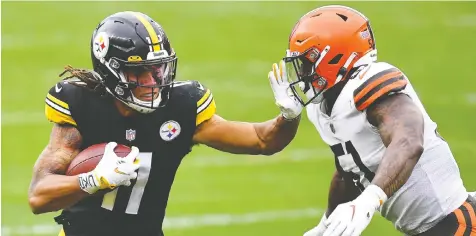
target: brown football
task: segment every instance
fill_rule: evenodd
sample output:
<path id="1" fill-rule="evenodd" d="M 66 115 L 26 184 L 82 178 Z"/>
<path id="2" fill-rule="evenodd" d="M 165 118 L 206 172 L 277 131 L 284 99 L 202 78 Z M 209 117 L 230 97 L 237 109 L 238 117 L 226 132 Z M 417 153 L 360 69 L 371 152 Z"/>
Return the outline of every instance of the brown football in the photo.
<path id="1" fill-rule="evenodd" d="M 71 176 L 77 175 L 79 174 L 88 172 L 94 170 L 104 154 L 106 143 L 99 143 L 101 144 L 96 144 L 89 147 L 80 152 L 72 161 L 69 166 L 66 172 L 66 175 Z M 117 144 L 114 150 L 118 157 L 126 157 L 130 153 L 131 149 L 130 147 L 121 144 Z"/>

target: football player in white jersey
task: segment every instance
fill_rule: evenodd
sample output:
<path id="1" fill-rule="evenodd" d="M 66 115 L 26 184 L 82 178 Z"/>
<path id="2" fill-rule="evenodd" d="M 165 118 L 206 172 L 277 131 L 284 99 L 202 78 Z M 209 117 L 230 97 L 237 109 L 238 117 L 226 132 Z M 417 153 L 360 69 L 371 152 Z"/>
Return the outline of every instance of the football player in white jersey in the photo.
<path id="1" fill-rule="evenodd" d="M 358 11 L 344 6 L 326 6 L 315 9 L 303 16 L 294 27 L 289 38 L 289 46 L 286 57 L 274 66 L 268 77 L 276 79 L 281 87 L 289 87 L 289 95 L 275 95 L 277 105 L 294 116 L 300 113 L 302 107 L 306 107 L 308 117 L 318 131 L 325 143 L 329 145 L 335 156 L 336 170 L 330 188 L 328 209 L 318 225 L 304 234 L 306 236 L 318 236 L 360 235 L 370 222 L 374 212 L 378 211 L 400 231 L 408 235 L 442 236 L 455 235 L 476 235 L 476 201 L 468 193 L 461 178 L 458 166 L 447 143 L 437 132 L 437 125 L 429 117 L 406 75 L 399 69 L 389 63 L 377 62 L 377 52 L 374 36 L 368 19 Z"/>

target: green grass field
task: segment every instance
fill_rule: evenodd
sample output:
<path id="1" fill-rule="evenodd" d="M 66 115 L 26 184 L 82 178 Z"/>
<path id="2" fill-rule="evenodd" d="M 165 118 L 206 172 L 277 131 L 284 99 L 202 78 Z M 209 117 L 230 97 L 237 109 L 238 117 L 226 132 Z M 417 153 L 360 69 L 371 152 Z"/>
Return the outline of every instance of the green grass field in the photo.
<path id="1" fill-rule="evenodd" d="M 264 121 L 278 114 L 267 78 L 271 65 L 283 56 L 291 28 L 301 15 L 318 6 L 327 4 L 323 2 L 72 2 L 2 2 L 2 85 L 2 235 L 56 235 L 57 226 L 52 219 L 57 213 L 34 216 L 28 208 L 27 193 L 33 164 L 47 142 L 52 125 L 43 117 L 44 101 L 47 90 L 55 84 L 64 65 L 69 64 L 78 67 L 90 67 L 89 41 L 94 27 L 106 16 L 118 11 L 129 10 L 142 11 L 162 23 L 179 57 L 178 78 L 199 80 L 212 89 L 216 100 L 219 114 L 227 119 L 249 121 Z M 326 205 L 329 182 L 334 166 L 330 150 L 322 141 L 309 121 L 305 119 L 299 129 L 298 136 L 283 152 L 271 157 L 237 156 L 218 152 L 206 147 L 197 147 L 184 161 L 179 171 L 170 197 L 165 231 L 167 236 L 190 235 L 300 235 L 318 222 Z M 476 148 L 475 144 L 476 86 L 474 75 L 476 47 L 476 3 L 424 2 L 417 3 L 405 2 L 344 2 L 361 11 L 371 19 L 379 52 L 379 59 L 397 65 L 408 75 L 433 119 L 438 123 L 440 132 L 450 143 L 468 190 L 476 190 Z M 381 217 L 376 215 L 364 235 L 402 235 Z"/>

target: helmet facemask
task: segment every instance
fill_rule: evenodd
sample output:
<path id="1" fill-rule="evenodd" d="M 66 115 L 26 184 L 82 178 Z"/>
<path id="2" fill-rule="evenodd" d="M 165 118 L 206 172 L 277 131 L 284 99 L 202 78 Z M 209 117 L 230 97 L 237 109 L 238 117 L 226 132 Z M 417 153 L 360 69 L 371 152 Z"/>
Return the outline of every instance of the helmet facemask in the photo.
<path id="1" fill-rule="evenodd" d="M 305 106 L 311 103 L 320 103 L 323 99 L 322 94 L 327 87 L 328 83 L 326 79 L 318 74 L 315 70 L 322 59 L 331 47 L 326 47 L 321 53 L 315 48 L 310 49 L 301 54 L 288 52 L 286 57 L 284 59 L 286 66 L 287 77 L 290 84 L 290 89 L 298 101 L 304 106 Z"/>
<path id="2" fill-rule="evenodd" d="M 136 57 L 129 57 L 127 62 L 115 57 L 111 57 L 108 62 L 103 59 L 101 61 L 115 78 L 104 81 L 109 84 L 105 84 L 108 92 L 123 103 L 137 111 L 143 113 L 149 113 L 154 111 L 159 107 L 163 107 L 168 100 L 170 92 L 172 88 L 176 73 L 177 59 L 175 55 L 169 56 L 167 51 L 163 50 L 158 52 L 150 52 L 146 61 Z M 145 73 L 151 73 L 153 80 L 149 81 L 145 84 L 140 81 L 139 76 Z M 140 88 L 145 96 L 137 97 L 134 93 L 134 89 Z M 134 75 L 135 79 L 134 81 L 130 75 Z M 143 92 L 146 90 L 150 90 L 150 92 Z M 116 82 L 111 84 L 111 80 Z"/>

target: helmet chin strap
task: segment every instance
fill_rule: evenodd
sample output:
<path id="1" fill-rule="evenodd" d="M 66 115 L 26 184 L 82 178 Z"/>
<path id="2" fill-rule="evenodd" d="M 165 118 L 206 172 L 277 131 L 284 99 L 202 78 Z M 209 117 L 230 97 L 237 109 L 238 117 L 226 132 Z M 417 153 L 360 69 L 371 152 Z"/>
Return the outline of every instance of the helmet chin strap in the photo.
<path id="1" fill-rule="evenodd" d="M 343 69 L 344 72 L 343 73 L 339 73 L 336 80 L 334 84 L 336 84 L 341 81 L 344 76 L 346 75 L 349 70 L 349 68 L 348 68 L 350 64 L 354 59 L 357 55 L 357 53 L 353 52 L 346 61 L 341 69 Z"/>

